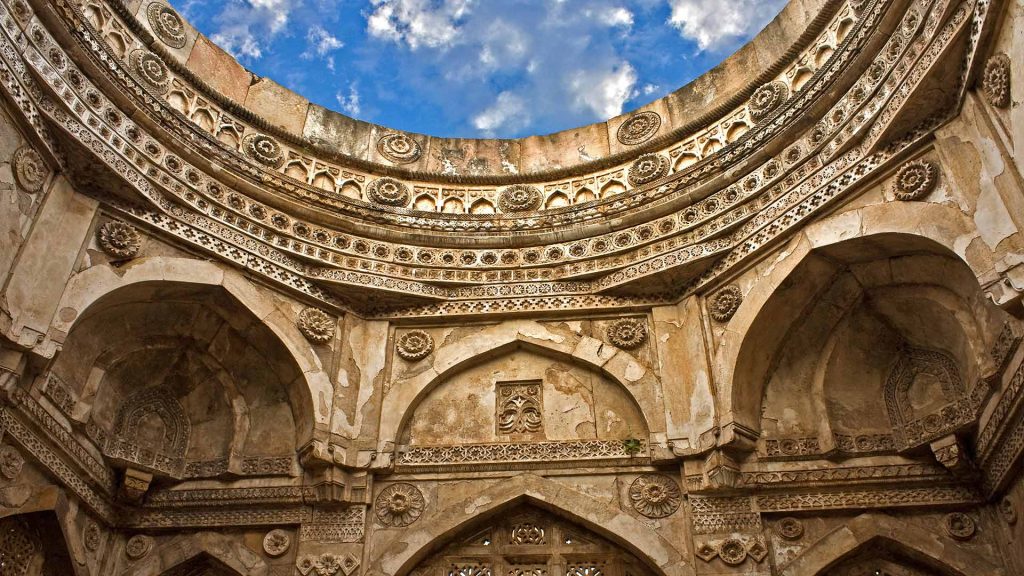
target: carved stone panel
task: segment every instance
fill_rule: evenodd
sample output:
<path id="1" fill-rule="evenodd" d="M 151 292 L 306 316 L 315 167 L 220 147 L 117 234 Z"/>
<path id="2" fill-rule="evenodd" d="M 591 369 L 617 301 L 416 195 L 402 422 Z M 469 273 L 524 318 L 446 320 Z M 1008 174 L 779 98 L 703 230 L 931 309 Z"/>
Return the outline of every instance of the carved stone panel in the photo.
<path id="1" fill-rule="evenodd" d="M 506 435 L 521 434 L 535 434 L 543 431 L 543 386 L 541 381 L 525 381 L 521 382 L 497 382 L 496 407 L 496 420 L 498 433 Z"/>

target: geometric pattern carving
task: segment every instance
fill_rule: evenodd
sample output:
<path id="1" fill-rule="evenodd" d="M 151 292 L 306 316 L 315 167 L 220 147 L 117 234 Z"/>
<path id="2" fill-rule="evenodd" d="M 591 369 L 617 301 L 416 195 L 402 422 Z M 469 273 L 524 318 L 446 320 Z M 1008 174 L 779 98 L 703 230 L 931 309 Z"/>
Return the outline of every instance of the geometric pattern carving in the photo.
<path id="1" fill-rule="evenodd" d="M 543 386 L 541 381 L 497 382 L 496 407 L 496 413 L 497 433 L 502 434 L 527 434 L 541 432 L 543 428 L 542 416 L 543 412 Z"/>
<path id="2" fill-rule="evenodd" d="M 358 504 L 340 508 L 314 508 L 311 521 L 303 522 L 300 531 L 300 542 L 335 543 L 345 543 L 362 542 L 364 531 L 366 507 Z"/>
<path id="3" fill-rule="evenodd" d="M 646 442 L 641 441 L 640 451 L 632 451 L 621 441 L 599 440 L 577 440 L 573 441 L 519 442 L 465 445 L 435 446 L 409 446 L 399 453 L 397 464 L 401 466 L 444 466 L 489 463 L 535 463 L 539 465 L 572 460 L 635 459 L 636 452 L 646 452 Z"/>
<path id="4" fill-rule="evenodd" d="M 15 517 L 7 517 L 0 520 L 0 565 L 3 569 L 3 575 L 20 576 L 28 576 L 28 571 L 31 567 L 39 550 L 36 536 L 29 526 L 22 520 Z"/>

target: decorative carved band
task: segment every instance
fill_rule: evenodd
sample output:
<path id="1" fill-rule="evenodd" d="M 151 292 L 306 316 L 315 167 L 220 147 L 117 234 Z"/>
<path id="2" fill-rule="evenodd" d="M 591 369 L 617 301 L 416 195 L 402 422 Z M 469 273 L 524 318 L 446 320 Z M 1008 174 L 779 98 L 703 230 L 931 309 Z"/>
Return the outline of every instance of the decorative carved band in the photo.
<path id="1" fill-rule="evenodd" d="M 396 465 L 403 467 L 443 467 L 472 464 L 533 464 L 549 466 L 558 466 L 560 462 L 583 461 L 630 460 L 639 463 L 644 461 L 647 449 L 646 443 L 641 440 L 639 451 L 633 451 L 624 441 L 606 440 L 580 440 L 576 441 L 554 441 L 527 443 L 503 443 L 439 446 L 411 446 L 400 452 Z"/>

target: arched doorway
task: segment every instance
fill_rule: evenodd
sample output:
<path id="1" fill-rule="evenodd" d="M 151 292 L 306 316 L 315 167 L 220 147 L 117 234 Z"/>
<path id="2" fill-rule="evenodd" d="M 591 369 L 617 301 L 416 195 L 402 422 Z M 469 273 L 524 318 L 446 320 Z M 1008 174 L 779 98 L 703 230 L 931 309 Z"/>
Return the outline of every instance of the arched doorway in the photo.
<path id="1" fill-rule="evenodd" d="M 0 576 L 53 576 L 74 574 L 62 531 L 52 513 L 38 512 L 0 519 Z"/>
<path id="2" fill-rule="evenodd" d="M 590 531 L 564 519 L 534 506 L 523 504 L 486 521 L 474 524 L 460 533 L 417 565 L 410 574 L 416 576 L 653 576 L 651 572 L 634 555 Z"/>

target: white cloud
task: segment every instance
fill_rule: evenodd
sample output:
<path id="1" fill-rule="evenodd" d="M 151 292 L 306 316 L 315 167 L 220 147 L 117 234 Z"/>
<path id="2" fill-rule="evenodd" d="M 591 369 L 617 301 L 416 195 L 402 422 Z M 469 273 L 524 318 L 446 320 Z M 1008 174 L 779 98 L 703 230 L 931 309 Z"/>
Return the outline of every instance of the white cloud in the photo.
<path id="1" fill-rule="evenodd" d="M 336 99 L 343 112 L 350 116 L 358 116 L 361 111 L 359 94 L 355 84 L 349 85 L 349 90 L 347 95 L 340 91 L 336 95 Z"/>
<path id="2" fill-rule="evenodd" d="M 614 7 L 601 11 L 598 15 L 599 21 L 611 27 L 617 27 L 630 28 L 633 26 L 634 18 L 633 13 L 627 9 L 622 7 Z"/>
<path id="3" fill-rule="evenodd" d="M 526 106 L 525 100 L 520 96 L 507 91 L 499 94 L 494 104 L 473 118 L 473 126 L 486 136 L 492 136 L 499 130 L 511 131 L 523 128 L 529 124 L 531 118 Z"/>
<path id="4" fill-rule="evenodd" d="M 569 82 L 574 98 L 575 107 L 586 109 L 591 111 L 600 118 L 609 118 L 621 114 L 625 102 L 637 96 L 635 88 L 637 80 L 637 73 L 629 62 L 624 61 L 610 70 L 600 71 L 579 71 L 572 75 Z"/>
<path id="5" fill-rule="evenodd" d="M 413 51 L 422 47 L 431 48 L 446 48 L 457 42 L 459 34 L 459 25 L 461 20 L 470 13 L 474 0 L 443 0 L 439 2 L 427 0 L 372 0 L 372 11 L 367 17 L 367 30 L 371 36 L 400 43 L 406 43 Z"/>
<path id="6" fill-rule="evenodd" d="M 339 49 L 344 46 L 344 43 L 321 26 L 315 25 L 308 30 L 307 37 L 308 51 L 322 57 L 335 50 Z"/>
<path id="7" fill-rule="evenodd" d="M 787 0 L 668 0 L 671 8 L 669 23 L 680 31 L 681 35 L 697 42 L 700 50 L 715 50 L 725 48 L 734 42 L 751 36 L 761 29 L 782 7 Z"/>
<path id="8" fill-rule="evenodd" d="M 223 25 L 211 36 L 211 40 L 237 58 L 254 60 L 262 57 L 264 51 L 275 36 L 284 31 L 289 21 L 289 15 L 300 0 L 235 0 L 231 5 L 229 11 L 222 12 L 219 18 Z"/>

